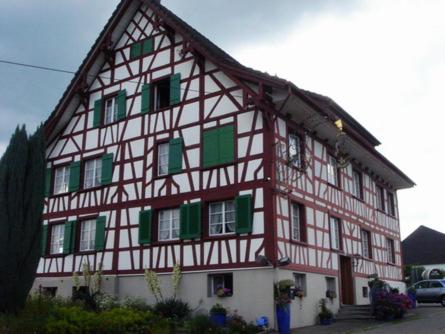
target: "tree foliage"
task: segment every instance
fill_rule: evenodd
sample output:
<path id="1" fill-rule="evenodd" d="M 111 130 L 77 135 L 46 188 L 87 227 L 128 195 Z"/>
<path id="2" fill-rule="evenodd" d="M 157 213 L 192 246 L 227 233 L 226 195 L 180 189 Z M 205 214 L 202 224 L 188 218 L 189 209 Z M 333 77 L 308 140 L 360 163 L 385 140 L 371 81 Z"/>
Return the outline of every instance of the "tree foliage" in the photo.
<path id="1" fill-rule="evenodd" d="M 0 312 L 16 312 L 22 308 L 33 283 L 40 255 L 41 225 L 41 218 L 44 202 L 45 146 L 43 128 L 39 128 L 32 136 L 28 137 L 25 126 L 16 129 L 4 154 L 0 160 Z"/>

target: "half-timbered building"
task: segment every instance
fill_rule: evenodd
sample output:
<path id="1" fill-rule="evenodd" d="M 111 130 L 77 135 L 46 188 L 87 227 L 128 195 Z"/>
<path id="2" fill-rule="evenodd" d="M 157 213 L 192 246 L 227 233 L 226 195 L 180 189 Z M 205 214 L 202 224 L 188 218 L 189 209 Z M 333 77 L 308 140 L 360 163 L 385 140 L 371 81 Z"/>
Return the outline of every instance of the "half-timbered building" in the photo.
<path id="1" fill-rule="evenodd" d="M 292 327 L 315 323 L 316 305 L 329 289 L 338 296 L 329 300 L 334 311 L 342 304 L 368 303 L 367 276 L 374 273 L 394 285 L 402 285 L 399 217 L 396 191 L 415 185 L 408 177 L 377 151 L 379 141 L 331 99 L 299 88 L 290 82 L 243 66 L 155 0 L 122 0 L 92 48 L 45 125 L 47 139 L 47 176 L 42 249 L 35 289 L 51 289 L 64 297 L 72 294 L 72 273 L 81 271 L 83 262 L 103 271 L 103 290 L 120 297 L 140 296 L 153 301 L 144 281 L 144 270 L 148 268 L 159 273 L 164 289 L 168 291 L 173 264 L 179 264 L 184 274 L 178 296 L 194 307 L 208 308 L 218 302 L 238 311 L 250 321 L 264 314 L 274 321 L 273 283 L 279 279 L 292 278 L 305 297 L 295 299 L 292 311 Z M 214 290 L 221 286 L 231 290 L 230 296 L 219 298 Z"/>

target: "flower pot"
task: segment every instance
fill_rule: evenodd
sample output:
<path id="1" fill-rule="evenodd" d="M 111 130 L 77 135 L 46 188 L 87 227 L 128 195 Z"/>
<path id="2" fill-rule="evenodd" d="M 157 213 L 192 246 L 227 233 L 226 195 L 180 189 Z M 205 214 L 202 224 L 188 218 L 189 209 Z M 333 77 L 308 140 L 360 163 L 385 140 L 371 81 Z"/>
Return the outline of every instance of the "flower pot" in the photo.
<path id="1" fill-rule="evenodd" d="M 320 324 L 324 326 L 331 325 L 332 323 L 332 318 L 320 317 Z"/>
<path id="2" fill-rule="evenodd" d="M 277 305 L 276 310 L 277 321 L 279 334 L 290 334 L 290 304 L 285 304 L 287 305 Z"/>
<path id="3" fill-rule="evenodd" d="M 219 327 L 223 327 L 226 325 L 226 321 L 227 317 L 225 314 L 211 314 L 211 319 L 212 323 Z"/>

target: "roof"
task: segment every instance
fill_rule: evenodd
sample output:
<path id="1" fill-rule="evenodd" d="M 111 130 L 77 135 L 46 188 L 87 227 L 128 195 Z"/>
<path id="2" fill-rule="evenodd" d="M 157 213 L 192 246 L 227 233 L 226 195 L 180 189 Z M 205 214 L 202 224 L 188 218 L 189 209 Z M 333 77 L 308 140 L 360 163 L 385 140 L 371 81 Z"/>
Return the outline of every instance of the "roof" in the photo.
<path id="1" fill-rule="evenodd" d="M 231 56 L 164 6 L 157 0 L 141 0 L 150 6 L 167 24 L 180 33 L 201 53 L 224 68 L 234 70 L 239 76 L 249 80 L 259 80 L 269 85 L 291 90 L 310 104 L 321 113 L 342 119 L 353 135 L 358 134 L 362 143 L 395 172 L 403 177 L 408 184 L 414 185 L 413 181 L 373 148 L 380 143 L 372 134 L 336 103 L 328 97 L 301 89 L 291 82 L 281 78 L 244 66 Z M 89 72 L 94 63 L 94 59 L 101 54 L 100 46 L 104 43 L 106 36 L 112 33 L 117 21 L 122 18 L 126 9 L 140 1 L 134 0 L 122 0 L 117 7 L 79 68 L 71 82 L 68 86 L 58 104 L 45 123 L 46 134 L 51 140 L 60 128 L 56 126 L 66 111 L 71 99 L 76 95 L 76 88 L 82 78 L 88 77 Z"/>
<path id="2" fill-rule="evenodd" d="M 422 265 L 445 264 L 445 234 L 425 226 L 421 226 L 402 241 L 403 264 Z"/>

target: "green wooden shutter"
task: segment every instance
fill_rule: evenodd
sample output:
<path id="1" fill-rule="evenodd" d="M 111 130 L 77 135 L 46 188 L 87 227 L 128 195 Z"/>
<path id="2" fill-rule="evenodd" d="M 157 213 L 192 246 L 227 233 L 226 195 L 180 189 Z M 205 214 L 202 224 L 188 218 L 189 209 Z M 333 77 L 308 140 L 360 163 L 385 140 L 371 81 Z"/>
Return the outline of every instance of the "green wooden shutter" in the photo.
<path id="1" fill-rule="evenodd" d="M 47 253 L 48 232 L 48 225 L 44 225 L 42 226 L 41 237 L 41 257 L 44 257 Z"/>
<path id="2" fill-rule="evenodd" d="M 185 204 L 184 204 L 180 206 L 180 239 L 189 239 L 189 205 Z"/>
<path id="3" fill-rule="evenodd" d="M 189 238 L 194 239 L 200 238 L 201 234 L 201 204 L 202 203 L 199 202 L 195 203 L 189 204 L 188 217 L 188 230 Z"/>
<path id="4" fill-rule="evenodd" d="M 144 210 L 146 211 L 141 211 L 139 214 L 139 244 L 141 245 L 150 244 L 152 240 L 151 234 L 152 230 L 152 211 L 150 210 Z"/>
<path id="5" fill-rule="evenodd" d="M 218 146 L 219 156 L 219 163 L 221 164 L 233 162 L 235 157 L 234 152 L 234 146 L 235 142 L 234 135 L 234 125 L 230 125 L 219 128 Z"/>
<path id="6" fill-rule="evenodd" d="M 70 254 L 74 251 L 75 231 L 76 222 L 74 221 L 70 221 L 65 223 L 64 233 L 63 254 Z"/>
<path id="7" fill-rule="evenodd" d="M 243 195 L 235 198 L 236 222 L 236 233 L 240 234 L 245 233 L 251 233 L 252 231 L 253 205 L 252 207 L 252 195 Z"/>
<path id="8" fill-rule="evenodd" d="M 145 84 L 142 86 L 141 103 L 141 113 L 144 114 L 149 113 L 151 108 L 151 85 L 149 84 Z"/>
<path id="9" fill-rule="evenodd" d="M 95 243 L 95 247 L 96 251 L 101 251 L 105 249 L 105 233 L 106 217 L 102 216 L 97 218 L 96 222 Z"/>
<path id="10" fill-rule="evenodd" d="M 143 55 L 146 55 L 152 53 L 154 50 L 154 42 L 153 38 L 148 38 L 143 41 L 142 51 Z"/>
<path id="11" fill-rule="evenodd" d="M 181 79 L 181 75 L 179 74 L 174 74 L 170 79 L 170 105 L 172 105 L 180 103 L 181 93 L 180 85 Z"/>
<path id="12" fill-rule="evenodd" d="M 113 170 L 113 154 L 111 153 L 109 154 L 105 154 L 102 158 L 102 170 L 101 181 L 101 185 L 108 185 L 112 182 Z"/>
<path id="13" fill-rule="evenodd" d="M 118 110 L 118 114 L 117 116 L 118 120 L 121 120 L 125 118 L 126 116 L 126 111 L 127 99 L 126 90 L 120 90 L 117 97 Z"/>
<path id="14" fill-rule="evenodd" d="M 168 165 L 169 174 L 172 174 L 177 173 L 182 171 L 182 159 L 183 143 L 183 139 L 181 138 L 176 138 L 171 140 L 170 139 L 169 148 L 169 167 Z"/>
<path id="15" fill-rule="evenodd" d="M 186 204 L 181 205 L 180 210 L 180 238 L 184 240 L 185 239 L 195 239 L 200 238 L 201 234 L 201 202 Z"/>
<path id="16" fill-rule="evenodd" d="M 218 147 L 219 149 L 218 141 L 218 137 L 219 129 L 211 129 L 213 130 L 208 130 L 203 133 L 203 163 L 204 167 L 210 167 L 219 164 L 219 160 Z"/>
<path id="17" fill-rule="evenodd" d="M 51 168 L 47 168 L 45 174 L 45 197 L 49 197 L 51 193 L 51 182 L 52 170 Z"/>
<path id="18" fill-rule="evenodd" d="M 131 45 L 130 54 L 130 58 L 131 60 L 137 58 L 141 56 L 142 52 L 142 45 L 139 41 L 139 43 L 135 43 Z"/>
<path id="19" fill-rule="evenodd" d="M 80 162 L 73 162 L 70 167 L 70 172 L 69 187 L 69 191 L 72 192 L 79 190 L 80 184 L 80 169 L 81 165 Z"/>
<path id="20" fill-rule="evenodd" d="M 93 127 L 98 127 L 101 125 L 102 119 L 102 100 L 100 99 L 95 101 L 94 106 L 93 125 Z"/>

